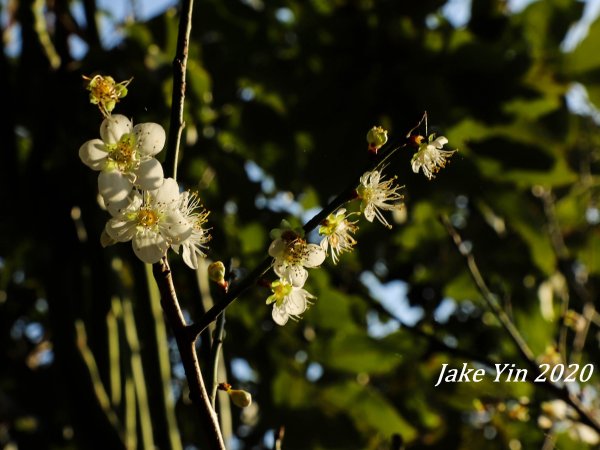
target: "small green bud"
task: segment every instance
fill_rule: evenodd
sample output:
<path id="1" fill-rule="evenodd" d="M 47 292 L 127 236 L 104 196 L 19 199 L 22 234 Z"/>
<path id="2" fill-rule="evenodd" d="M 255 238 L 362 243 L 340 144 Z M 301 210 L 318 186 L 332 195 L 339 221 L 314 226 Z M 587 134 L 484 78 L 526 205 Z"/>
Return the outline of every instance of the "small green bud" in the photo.
<path id="1" fill-rule="evenodd" d="M 374 126 L 368 131 L 367 136 L 368 147 L 370 152 L 377 154 L 377 152 L 387 141 L 387 130 L 379 126 Z"/>
<path id="2" fill-rule="evenodd" d="M 232 402 L 237 406 L 241 408 L 248 407 L 252 402 L 252 398 L 251 394 L 244 390 L 240 390 L 232 389 L 230 384 L 223 382 L 225 383 L 220 383 L 217 387 L 218 390 L 226 391 L 229 395 Z"/>
<path id="3" fill-rule="evenodd" d="M 229 395 L 232 402 L 237 406 L 242 408 L 248 407 L 252 402 L 252 398 L 251 394 L 243 390 L 239 390 L 231 389 L 227 391 Z"/>
<path id="4" fill-rule="evenodd" d="M 227 285 L 225 278 L 226 269 L 224 265 L 221 261 L 217 261 L 210 264 L 208 268 L 208 273 L 210 280 L 224 287 Z"/>

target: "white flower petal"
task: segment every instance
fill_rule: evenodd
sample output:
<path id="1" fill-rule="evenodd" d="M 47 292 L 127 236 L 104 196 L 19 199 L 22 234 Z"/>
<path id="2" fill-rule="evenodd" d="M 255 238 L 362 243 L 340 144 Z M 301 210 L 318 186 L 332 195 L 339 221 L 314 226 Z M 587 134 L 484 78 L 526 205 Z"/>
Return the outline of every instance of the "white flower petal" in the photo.
<path id="1" fill-rule="evenodd" d="M 165 254 L 169 246 L 168 242 L 159 234 L 146 229 L 144 232 L 138 232 L 132 241 L 134 253 L 144 262 L 151 264 L 158 262 Z"/>
<path id="2" fill-rule="evenodd" d="M 136 171 L 136 183 L 144 190 L 156 190 L 162 185 L 164 178 L 163 168 L 159 161 L 153 158 L 140 162 L 140 165 Z"/>
<path id="3" fill-rule="evenodd" d="M 101 246 L 104 248 L 116 244 L 117 241 L 112 238 L 107 232 L 106 229 L 102 231 L 100 239 Z"/>
<path id="4" fill-rule="evenodd" d="M 143 123 L 137 125 L 133 128 L 136 138 L 136 142 L 138 147 L 138 151 L 143 155 L 152 156 L 158 154 L 164 147 L 166 139 L 166 135 L 165 131 L 161 125 L 154 123 Z"/>
<path id="5" fill-rule="evenodd" d="M 192 233 L 192 226 L 181 213 L 179 210 L 173 209 L 167 212 L 161 223 L 161 231 L 173 240 L 175 244 L 181 243 L 187 239 Z"/>
<path id="6" fill-rule="evenodd" d="M 125 116 L 119 114 L 115 114 L 105 119 L 102 123 L 100 129 L 101 140 L 108 144 L 114 144 L 118 142 L 123 135 L 133 132 L 133 127 L 131 121 Z"/>
<path id="7" fill-rule="evenodd" d="M 286 277 L 291 284 L 296 287 L 303 287 L 308 276 L 308 271 L 301 266 L 294 265 L 292 266 L 288 266 L 285 272 L 286 273 Z"/>
<path id="8" fill-rule="evenodd" d="M 316 267 L 320 265 L 324 262 L 326 255 L 322 248 L 318 245 L 314 244 L 308 244 L 306 250 L 306 255 L 301 264 L 305 267 L 311 268 Z"/>
<path id="9" fill-rule="evenodd" d="M 273 265 L 273 269 L 276 275 L 281 278 L 287 278 L 287 271 L 286 273 L 287 265 L 281 260 L 276 260 Z"/>
<path id="10" fill-rule="evenodd" d="M 104 143 L 99 139 L 94 139 L 84 143 L 79 150 L 79 156 L 83 163 L 92 169 L 97 171 L 101 170 L 105 167 L 108 156 Z"/>
<path id="11" fill-rule="evenodd" d="M 282 308 L 278 308 L 277 306 L 274 306 L 272 310 L 272 317 L 275 322 L 276 323 L 281 326 L 283 326 L 288 322 L 289 316 Z"/>
<path id="12" fill-rule="evenodd" d="M 186 265 L 195 270 L 198 269 L 198 253 L 190 248 L 190 246 L 186 245 L 183 246 L 182 258 L 184 261 Z"/>
<path id="13" fill-rule="evenodd" d="M 163 183 L 156 191 L 152 192 L 156 204 L 171 205 L 175 206 L 175 202 L 178 202 L 180 194 L 179 191 L 179 187 L 176 181 L 172 178 L 165 178 Z"/>
<path id="14" fill-rule="evenodd" d="M 104 202 L 104 206 L 113 217 L 119 217 L 122 211 L 127 208 L 131 201 L 129 197 L 127 197 L 120 201 Z"/>
<path id="15" fill-rule="evenodd" d="M 372 222 L 375 217 L 375 209 L 372 203 L 369 203 L 364 209 L 364 216 L 367 221 Z"/>
<path id="16" fill-rule="evenodd" d="M 277 258 L 283 255 L 285 251 L 287 246 L 284 240 L 282 239 L 275 239 L 270 245 L 269 249 L 268 250 L 268 254 L 272 257 Z"/>
<path id="17" fill-rule="evenodd" d="M 440 136 L 436 138 L 432 143 L 436 148 L 441 149 L 444 145 L 448 143 L 448 139 L 444 136 Z"/>
<path id="18" fill-rule="evenodd" d="M 101 172 L 98 178 L 98 186 L 99 192 L 102 196 L 107 206 L 111 203 L 115 203 L 124 201 L 132 190 L 132 182 L 127 176 L 116 170 L 106 171 Z"/>
<path id="19" fill-rule="evenodd" d="M 114 218 L 108 221 L 105 227 L 105 231 L 109 237 L 118 242 L 126 242 L 130 240 L 135 236 L 136 232 L 136 226 L 135 222 Z"/>
<path id="20" fill-rule="evenodd" d="M 307 302 L 306 291 L 302 289 L 293 289 L 291 293 L 288 295 L 287 300 L 288 300 L 285 304 L 285 309 L 288 314 L 293 315 L 299 315 L 303 313 L 307 308 Z"/>
<path id="21" fill-rule="evenodd" d="M 417 158 L 413 158 L 412 163 L 412 169 L 414 173 L 418 173 L 421 166 L 421 161 Z"/>

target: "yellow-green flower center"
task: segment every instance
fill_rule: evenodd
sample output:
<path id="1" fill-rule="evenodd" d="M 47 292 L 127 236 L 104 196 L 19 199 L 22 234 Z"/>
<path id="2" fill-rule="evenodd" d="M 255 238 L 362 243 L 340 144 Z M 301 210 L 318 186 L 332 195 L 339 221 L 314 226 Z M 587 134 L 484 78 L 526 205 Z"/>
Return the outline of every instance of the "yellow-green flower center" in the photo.
<path id="1" fill-rule="evenodd" d="M 137 216 L 137 223 L 142 226 L 148 228 L 152 227 L 159 222 L 159 217 L 158 215 L 154 210 L 143 208 L 138 211 Z"/>
<path id="2" fill-rule="evenodd" d="M 274 281 L 271 285 L 271 289 L 274 295 L 269 296 L 267 300 L 267 305 L 275 302 L 278 307 L 281 306 L 286 296 L 288 296 L 292 291 L 292 284 L 283 283 L 280 281 Z"/>
<path id="3" fill-rule="evenodd" d="M 289 263 L 293 265 L 302 261 L 307 254 L 307 249 L 306 242 L 302 239 L 298 238 L 293 241 L 289 243 L 286 249 L 285 254 L 285 260 Z"/>
<path id="4" fill-rule="evenodd" d="M 139 158 L 136 146 L 135 135 L 132 133 L 127 133 L 121 137 L 119 141 L 115 144 L 109 145 L 106 146 L 109 152 L 109 159 L 117 166 L 120 171 L 126 172 L 134 170 L 137 166 L 139 162 Z"/>
<path id="5" fill-rule="evenodd" d="M 330 214 L 322 223 L 318 231 L 320 235 L 330 236 L 334 234 L 339 226 L 345 219 L 344 214 L 333 215 L 335 214 Z"/>

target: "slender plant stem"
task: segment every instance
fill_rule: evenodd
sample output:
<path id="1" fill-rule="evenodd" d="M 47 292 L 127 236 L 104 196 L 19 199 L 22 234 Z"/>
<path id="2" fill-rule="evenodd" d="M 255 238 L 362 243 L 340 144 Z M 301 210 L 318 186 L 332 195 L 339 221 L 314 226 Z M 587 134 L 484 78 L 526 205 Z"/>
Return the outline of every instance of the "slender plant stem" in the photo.
<path id="1" fill-rule="evenodd" d="M 498 305 L 495 296 L 489 289 L 482 276 L 477 265 L 473 254 L 465 248 L 461 236 L 452 225 L 447 217 L 444 215 L 441 219 L 460 254 L 464 257 L 467 267 L 474 282 L 488 306 L 515 344 L 521 356 L 529 368 L 528 373 L 528 379 L 532 378 L 537 380 L 541 372 L 538 364 L 533 353 L 516 327 L 505 312 Z M 554 392 L 554 394 L 575 409 L 579 416 L 579 420 L 583 423 L 593 428 L 595 431 L 600 432 L 600 419 L 585 407 L 579 398 L 574 394 L 569 391 L 565 384 L 559 385 L 552 382 L 547 378 L 543 377 L 543 383 L 546 388 Z"/>
<path id="2" fill-rule="evenodd" d="M 225 310 L 218 317 L 212 338 L 211 355 L 211 367 L 208 385 L 211 387 L 210 396 L 213 409 L 214 411 L 217 397 L 219 361 L 225 334 Z M 215 297 L 218 304 L 228 292 L 228 288 L 234 278 L 232 270 L 232 260 L 230 259 L 225 269 L 225 275 L 226 284 L 222 285 L 218 285 L 218 291 Z"/>
<path id="3" fill-rule="evenodd" d="M 175 180 L 177 177 L 177 171 L 182 132 L 185 126 L 184 117 L 184 104 L 186 88 L 186 74 L 190 36 L 192 24 L 193 0 L 183 0 L 181 8 L 176 53 L 173 62 L 173 86 L 170 125 L 167 145 L 168 151 L 173 152 L 172 157 L 165 161 L 165 173 L 171 172 Z M 172 167 L 168 166 L 172 163 Z"/>
<path id="4" fill-rule="evenodd" d="M 214 333 L 214 337 L 211 350 L 211 371 L 209 375 L 210 376 L 208 385 L 211 387 L 210 397 L 211 403 L 214 411 L 217 395 L 219 359 L 223 344 L 225 328 L 225 310 L 217 317 L 216 327 Z"/>
<path id="5" fill-rule="evenodd" d="M 452 239 L 456 247 L 465 259 L 467 265 L 472 278 L 486 303 L 490 309 L 508 333 L 516 345 L 523 358 L 527 361 L 531 361 L 535 363 L 535 356 L 508 315 L 498 304 L 495 295 L 490 291 L 481 274 L 473 256 L 464 246 L 461 236 L 452 225 L 447 217 L 443 215 L 442 221 Z"/>

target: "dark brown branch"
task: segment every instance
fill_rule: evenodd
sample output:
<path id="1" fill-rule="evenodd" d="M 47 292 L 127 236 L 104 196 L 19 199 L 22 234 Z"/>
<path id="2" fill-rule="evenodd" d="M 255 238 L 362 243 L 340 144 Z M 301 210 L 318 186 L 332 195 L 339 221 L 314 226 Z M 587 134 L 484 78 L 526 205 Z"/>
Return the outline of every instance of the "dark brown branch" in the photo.
<path id="1" fill-rule="evenodd" d="M 196 407 L 201 417 L 204 444 L 202 448 L 213 450 L 225 450 L 216 414 L 211 406 L 209 397 L 206 390 L 197 357 L 195 346 L 195 339 L 190 339 L 190 335 L 186 332 L 187 328 L 176 294 L 168 262 L 165 256 L 160 262 L 153 265 L 153 274 L 157 282 L 161 295 L 161 304 L 167 320 L 173 331 L 184 368 L 190 391 L 189 398 Z"/>

